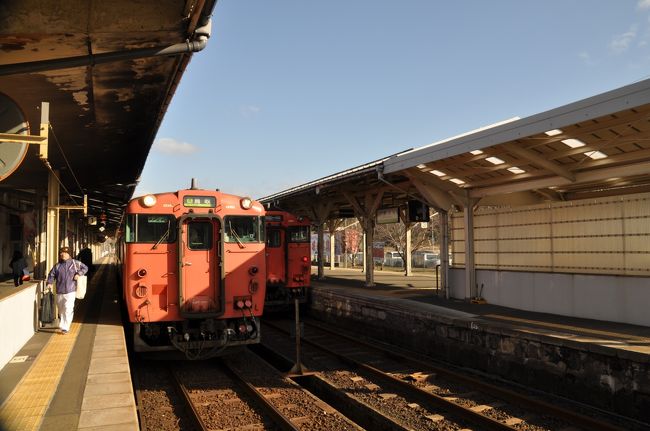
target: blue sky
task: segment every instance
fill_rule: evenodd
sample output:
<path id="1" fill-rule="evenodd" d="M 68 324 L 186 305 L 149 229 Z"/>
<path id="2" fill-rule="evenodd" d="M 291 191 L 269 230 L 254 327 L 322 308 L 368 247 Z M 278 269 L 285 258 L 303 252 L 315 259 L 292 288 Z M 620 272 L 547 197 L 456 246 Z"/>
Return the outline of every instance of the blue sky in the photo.
<path id="1" fill-rule="evenodd" d="M 525 117 L 650 77 L 650 0 L 461 0 L 453 1 L 415 0 L 394 1 L 380 0 L 220 0 L 215 9 L 211 38 L 205 51 L 195 54 L 182 79 L 158 133 L 134 196 L 188 188 L 192 177 L 198 178 L 199 186 L 258 198 L 410 148 L 418 147 L 515 116 Z"/>

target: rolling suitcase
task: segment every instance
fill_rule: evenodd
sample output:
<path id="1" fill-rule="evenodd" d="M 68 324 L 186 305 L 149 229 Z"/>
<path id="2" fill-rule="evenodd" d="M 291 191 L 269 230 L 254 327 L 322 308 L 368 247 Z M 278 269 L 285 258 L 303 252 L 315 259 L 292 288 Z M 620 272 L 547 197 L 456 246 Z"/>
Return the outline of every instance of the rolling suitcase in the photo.
<path id="1" fill-rule="evenodd" d="M 43 323 L 52 323 L 55 319 L 55 301 L 54 294 L 49 290 L 44 293 L 41 299 L 40 308 L 40 321 Z"/>

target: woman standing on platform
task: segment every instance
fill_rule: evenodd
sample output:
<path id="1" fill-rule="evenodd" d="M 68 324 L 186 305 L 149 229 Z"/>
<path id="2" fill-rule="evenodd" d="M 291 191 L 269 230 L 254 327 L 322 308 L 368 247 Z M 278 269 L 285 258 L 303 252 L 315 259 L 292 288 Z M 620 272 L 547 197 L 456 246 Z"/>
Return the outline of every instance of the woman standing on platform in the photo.
<path id="1" fill-rule="evenodd" d="M 24 269 L 27 268 L 27 264 L 21 252 L 17 250 L 14 253 L 12 258 L 10 262 L 10 266 L 12 269 L 14 284 L 16 287 L 23 284 Z"/>
<path id="2" fill-rule="evenodd" d="M 59 255 L 60 261 L 50 270 L 47 280 L 47 287 L 51 289 L 54 281 L 56 281 L 57 305 L 60 318 L 60 322 L 59 326 L 62 334 L 67 334 L 70 328 L 73 318 L 76 288 L 76 281 L 78 277 L 87 273 L 88 267 L 83 263 L 71 258 L 69 247 L 61 247 Z"/>

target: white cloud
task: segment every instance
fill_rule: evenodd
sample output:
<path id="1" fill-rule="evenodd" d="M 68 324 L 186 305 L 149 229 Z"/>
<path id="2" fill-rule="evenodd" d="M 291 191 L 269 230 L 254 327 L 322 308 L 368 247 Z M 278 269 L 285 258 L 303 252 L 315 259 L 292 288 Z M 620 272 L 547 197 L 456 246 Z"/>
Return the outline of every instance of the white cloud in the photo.
<path id="1" fill-rule="evenodd" d="M 261 111 L 261 108 L 255 105 L 245 105 L 247 106 L 242 106 L 240 109 L 241 114 L 246 118 L 249 118 L 257 114 Z"/>
<path id="2" fill-rule="evenodd" d="M 650 9 L 650 0 L 639 0 L 637 4 L 637 8 L 642 10 L 649 9 Z"/>
<path id="3" fill-rule="evenodd" d="M 181 142 L 176 140 L 172 138 L 160 138 L 155 141 L 152 148 L 159 152 L 167 154 L 178 155 L 185 155 L 194 153 L 200 150 L 199 148 L 189 143 L 185 142 Z"/>
<path id="4" fill-rule="evenodd" d="M 637 25 L 632 25 L 630 29 L 626 32 L 622 34 L 614 36 L 612 40 L 609 45 L 611 51 L 617 54 L 622 53 L 628 50 L 632 42 L 637 36 Z"/>
<path id="5" fill-rule="evenodd" d="M 591 62 L 591 58 L 589 53 L 585 51 L 578 53 L 578 57 L 584 62 L 588 64 L 592 63 Z"/>

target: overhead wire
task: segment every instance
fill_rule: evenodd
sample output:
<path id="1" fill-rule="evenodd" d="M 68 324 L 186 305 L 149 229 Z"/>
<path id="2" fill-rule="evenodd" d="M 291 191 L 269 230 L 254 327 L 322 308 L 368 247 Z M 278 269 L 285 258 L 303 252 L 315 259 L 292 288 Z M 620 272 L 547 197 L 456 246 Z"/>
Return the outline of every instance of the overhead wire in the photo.
<path id="1" fill-rule="evenodd" d="M 62 182 L 60 178 L 59 178 L 51 165 L 48 160 L 44 159 L 43 158 L 43 162 L 52 174 L 61 187 L 68 195 L 75 205 L 77 205 L 77 201 L 72 197 L 72 195 Z"/>
<path id="2" fill-rule="evenodd" d="M 84 191 L 77 178 L 65 154 L 51 123 L 49 123 L 49 128 L 51 131 L 55 141 L 71 174 L 77 185 L 82 195 L 84 195 Z M 70 196 L 73 201 L 75 199 Z M 68 192 L 69 196 L 71 194 Z M 75 203 L 76 205 L 76 200 Z"/>

